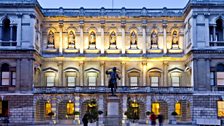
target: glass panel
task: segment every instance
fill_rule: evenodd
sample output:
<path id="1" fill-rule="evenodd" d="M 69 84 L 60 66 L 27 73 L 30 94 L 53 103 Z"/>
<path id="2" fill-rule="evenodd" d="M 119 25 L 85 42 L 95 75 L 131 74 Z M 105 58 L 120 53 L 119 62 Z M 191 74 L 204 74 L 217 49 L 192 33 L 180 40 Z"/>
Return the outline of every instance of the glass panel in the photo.
<path id="1" fill-rule="evenodd" d="M 217 111 L 218 109 L 218 117 L 224 117 L 224 101 L 218 101 L 217 103 L 218 107 Z"/>
<path id="2" fill-rule="evenodd" d="M 181 115 L 181 103 L 177 102 L 175 105 L 175 112 L 179 115 Z"/>
<path id="3" fill-rule="evenodd" d="M 54 83 L 55 77 L 47 77 L 47 86 L 54 86 Z"/>
<path id="4" fill-rule="evenodd" d="M 211 72 L 210 75 L 210 85 L 214 85 L 214 72 Z"/>
<path id="5" fill-rule="evenodd" d="M 69 102 L 68 104 L 67 102 L 67 114 L 73 114 L 74 112 L 74 103 Z"/>
<path id="6" fill-rule="evenodd" d="M 12 75 L 12 85 L 14 85 L 15 87 L 16 83 L 16 72 L 13 72 Z"/>
<path id="7" fill-rule="evenodd" d="M 96 77 L 89 77 L 89 86 L 96 86 Z"/>
<path id="8" fill-rule="evenodd" d="M 138 77 L 130 77 L 130 86 L 138 86 Z"/>
<path id="9" fill-rule="evenodd" d="M 11 80 L 7 79 L 2 79 L 2 85 L 9 85 L 9 81 Z"/>
<path id="10" fill-rule="evenodd" d="M 179 86 L 180 78 L 179 76 L 172 76 L 172 84 L 174 87 L 178 87 Z"/>
<path id="11" fill-rule="evenodd" d="M 76 78 L 74 77 L 69 77 L 67 78 L 68 84 L 68 86 L 75 86 L 75 82 Z"/>
<path id="12" fill-rule="evenodd" d="M 52 110 L 51 107 L 51 103 L 47 102 L 45 105 L 45 110 L 47 116 Z"/>
<path id="13" fill-rule="evenodd" d="M 217 72 L 217 85 L 220 85 L 224 86 L 224 72 Z"/>
<path id="14" fill-rule="evenodd" d="M 160 109 L 160 104 L 158 103 L 152 103 L 152 112 L 155 112 L 153 113 L 157 115 L 161 112 L 159 111 Z"/>
<path id="15" fill-rule="evenodd" d="M 158 87 L 159 83 L 159 77 L 151 77 L 151 86 L 156 87 Z"/>

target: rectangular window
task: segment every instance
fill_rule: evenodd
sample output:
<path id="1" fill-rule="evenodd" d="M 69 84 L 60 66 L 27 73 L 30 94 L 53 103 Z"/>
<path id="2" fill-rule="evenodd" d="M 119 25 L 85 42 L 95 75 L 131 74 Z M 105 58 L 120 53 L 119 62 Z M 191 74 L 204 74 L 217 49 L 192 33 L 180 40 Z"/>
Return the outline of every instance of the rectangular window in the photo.
<path id="1" fill-rule="evenodd" d="M 175 87 L 179 87 L 180 83 L 180 77 L 178 76 L 172 76 L 171 78 L 172 82 L 172 86 Z"/>
<path id="2" fill-rule="evenodd" d="M 72 87 L 75 86 L 76 78 L 74 77 L 67 77 L 67 81 L 68 87 Z"/>
<path id="3" fill-rule="evenodd" d="M 47 86 L 48 86 L 51 87 L 49 86 L 54 86 L 55 78 L 54 76 L 47 76 Z"/>
<path id="4" fill-rule="evenodd" d="M 213 86 L 215 82 L 214 81 L 214 72 L 211 72 L 210 75 L 210 85 Z"/>
<path id="5" fill-rule="evenodd" d="M 16 84 L 16 72 L 12 72 L 12 85 L 15 86 Z"/>
<path id="6" fill-rule="evenodd" d="M 10 85 L 10 72 L 2 72 L 2 85 Z"/>
<path id="7" fill-rule="evenodd" d="M 138 77 L 130 77 L 130 86 L 137 87 L 138 85 Z"/>
<path id="8" fill-rule="evenodd" d="M 51 111 L 52 113 L 52 109 L 51 106 L 52 108 L 51 103 L 47 102 L 45 105 L 45 112 L 47 116 Z"/>
<path id="9" fill-rule="evenodd" d="M 158 103 L 152 103 L 152 112 L 156 115 L 160 114 L 160 104 Z"/>
<path id="10" fill-rule="evenodd" d="M 89 86 L 96 86 L 96 77 L 91 76 L 90 75 L 88 79 L 89 83 Z"/>
<path id="11" fill-rule="evenodd" d="M 175 105 L 175 112 L 178 114 L 176 115 L 181 115 L 181 103 L 177 102 Z"/>
<path id="12" fill-rule="evenodd" d="M 158 87 L 159 85 L 159 77 L 151 77 L 151 86 L 154 87 Z"/>
<path id="13" fill-rule="evenodd" d="M 74 114 L 74 103 L 70 102 L 68 103 L 67 104 L 67 114 Z"/>
<path id="14" fill-rule="evenodd" d="M 224 72 L 217 72 L 217 85 L 219 85 L 224 86 Z"/>
<path id="15" fill-rule="evenodd" d="M 217 101 L 217 105 L 218 109 L 217 107 L 218 114 L 218 117 L 224 117 L 224 101 Z"/>

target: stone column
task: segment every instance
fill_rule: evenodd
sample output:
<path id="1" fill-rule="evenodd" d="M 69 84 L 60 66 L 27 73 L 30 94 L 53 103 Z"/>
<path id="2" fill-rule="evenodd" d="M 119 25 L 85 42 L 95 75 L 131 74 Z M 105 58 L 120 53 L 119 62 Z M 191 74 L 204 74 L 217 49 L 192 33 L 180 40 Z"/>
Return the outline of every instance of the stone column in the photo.
<path id="1" fill-rule="evenodd" d="M 83 81 L 84 77 L 84 62 L 82 60 L 80 63 L 79 61 L 80 73 L 80 85 L 78 86 L 84 86 L 84 79 Z"/>
<path id="2" fill-rule="evenodd" d="M 20 89 L 21 80 L 20 82 L 21 79 L 21 59 L 17 59 L 16 64 L 16 91 L 19 91 Z"/>
<path id="3" fill-rule="evenodd" d="M 147 76 L 146 78 L 147 74 L 146 76 L 147 72 L 147 62 L 143 62 L 142 64 L 143 72 L 143 86 L 148 86 L 146 80 Z"/>
<path id="4" fill-rule="evenodd" d="M 167 37 L 167 33 L 166 29 L 167 27 L 167 23 L 165 22 L 163 22 L 163 50 L 165 55 L 167 52 L 167 39 L 166 41 Z"/>
<path id="5" fill-rule="evenodd" d="M 163 77 L 163 85 L 159 85 L 162 86 L 170 86 L 168 82 L 168 62 L 164 62 L 163 65 L 163 70 L 164 70 L 163 74 L 164 72 Z"/>
<path id="6" fill-rule="evenodd" d="M 213 41 L 217 41 L 216 38 L 216 25 L 213 25 Z"/>
<path id="7" fill-rule="evenodd" d="M 127 95 L 123 95 L 122 100 L 122 114 L 123 122 L 127 119 L 127 115 L 126 117 L 125 113 L 127 110 Z"/>
<path id="8" fill-rule="evenodd" d="M 99 101 L 98 102 L 99 106 L 98 110 L 100 110 L 104 112 L 105 108 L 104 110 L 104 99 L 103 95 L 100 95 L 99 97 Z M 104 113 L 100 115 L 99 116 L 99 124 L 101 124 L 102 126 L 103 122 Z"/>
<path id="9" fill-rule="evenodd" d="M 58 62 L 58 71 L 59 69 L 58 74 L 58 85 L 55 85 L 60 87 L 62 86 L 66 86 L 63 84 L 63 62 Z"/>
<path id="10" fill-rule="evenodd" d="M 62 55 L 63 55 L 63 23 L 60 23 L 59 26 L 60 27 L 59 36 L 60 40 L 59 41 L 59 54 Z"/>
<path id="11" fill-rule="evenodd" d="M 101 54 L 104 54 L 105 49 L 104 40 L 105 42 L 104 37 L 104 30 L 105 26 L 103 25 L 101 25 Z"/>
<path id="12" fill-rule="evenodd" d="M 10 28 L 10 42 L 14 41 L 12 40 L 13 38 L 13 25 L 11 23 Z"/>
<path id="13" fill-rule="evenodd" d="M 32 36 L 32 41 L 31 39 L 30 46 L 31 48 L 35 48 L 36 38 L 35 34 L 36 36 L 36 27 L 35 29 L 36 21 L 36 16 L 32 14 L 30 14 L 30 29 L 31 33 L 30 31 L 30 36 Z"/>
<path id="14" fill-rule="evenodd" d="M 57 104 L 57 100 L 56 96 L 53 96 L 53 97 L 50 102 L 52 106 L 52 112 L 56 113 L 54 114 L 56 115 L 52 117 L 54 118 L 52 118 L 54 122 L 54 123 L 58 123 L 58 116 L 59 112 L 58 114 Z"/>
<path id="15" fill-rule="evenodd" d="M 206 47 L 209 47 L 210 40 L 208 39 L 210 38 L 209 31 L 209 15 L 205 15 L 205 32 L 206 36 L 205 34 Z"/>
<path id="16" fill-rule="evenodd" d="M 196 21 L 197 15 L 193 15 L 192 18 L 193 16 L 192 21 L 193 26 L 191 27 L 192 31 L 191 29 L 192 33 L 191 36 L 193 39 L 192 40 L 192 44 L 193 48 L 196 47 L 197 47 L 197 42 L 196 44 L 197 38 L 196 40 L 197 34 L 196 28 L 197 29 L 196 25 Z"/>
<path id="17" fill-rule="evenodd" d="M 16 15 L 18 16 L 17 25 L 17 41 L 16 39 L 17 43 L 17 47 L 20 47 L 21 45 L 21 40 L 22 36 L 21 38 L 22 34 L 22 24 L 21 26 L 22 22 L 22 16 L 24 15 L 21 14 Z"/>
<path id="18" fill-rule="evenodd" d="M 125 71 L 126 73 L 126 63 L 124 62 L 122 62 L 122 78 L 121 76 L 122 82 L 122 86 L 126 86 L 126 85 L 125 81 L 126 83 L 125 79 L 126 80 L 125 76 L 126 78 L 125 74 L 126 75 Z"/>
<path id="19" fill-rule="evenodd" d="M 103 60 L 100 64 L 101 74 L 101 85 L 99 86 L 104 86 L 105 84 L 105 77 L 104 79 L 105 75 L 105 64 Z"/>
<path id="20" fill-rule="evenodd" d="M 151 99 L 152 99 L 150 95 L 149 95 L 147 96 L 146 97 L 146 101 L 145 106 L 146 108 L 145 109 L 147 113 L 147 111 L 151 112 Z M 149 124 L 150 120 L 149 117 L 147 117 L 147 121 Z"/>
<path id="21" fill-rule="evenodd" d="M 172 119 L 173 121 L 173 116 L 171 115 L 174 110 L 175 112 L 175 100 L 174 102 L 175 96 L 170 96 L 170 99 L 169 97 L 170 102 L 166 103 L 168 104 L 168 119 L 170 123 L 171 121 Z"/>
<path id="22" fill-rule="evenodd" d="M 83 30 L 83 25 L 80 25 L 80 54 L 83 54 L 84 52 L 84 36 L 83 33 L 84 35 Z"/>
<path id="23" fill-rule="evenodd" d="M 143 54 L 146 54 L 146 51 L 148 47 L 147 45 L 146 34 L 146 25 L 142 25 L 142 31 L 143 37 L 142 46 Z"/>
<path id="24" fill-rule="evenodd" d="M 125 25 L 123 25 L 121 26 L 122 30 L 122 54 L 125 54 L 125 50 L 126 50 L 125 46 L 126 42 L 125 37 Z"/>
<path id="25" fill-rule="evenodd" d="M 81 96 L 77 95 L 75 97 L 75 111 L 81 112 L 80 111 L 80 97 Z M 76 119 L 79 125 L 80 123 L 80 115 L 75 115 L 75 121 Z"/>

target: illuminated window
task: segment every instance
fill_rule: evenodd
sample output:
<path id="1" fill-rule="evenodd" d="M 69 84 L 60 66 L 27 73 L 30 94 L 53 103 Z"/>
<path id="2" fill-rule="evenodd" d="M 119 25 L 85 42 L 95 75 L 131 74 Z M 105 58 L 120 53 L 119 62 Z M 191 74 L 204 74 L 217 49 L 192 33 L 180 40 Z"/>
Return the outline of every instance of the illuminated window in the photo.
<path id="1" fill-rule="evenodd" d="M 2 101 L 0 101 L 0 115 L 2 115 Z"/>
<path id="2" fill-rule="evenodd" d="M 160 104 L 158 103 L 152 103 L 152 112 L 157 115 L 160 114 Z"/>
<path id="3" fill-rule="evenodd" d="M 0 101 L 0 116 L 8 116 L 8 101 Z"/>
<path id="4" fill-rule="evenodd" d="M 217 101 L 217 105 L 218 109 L 217 108 L 218 112 L 218 117 L 224 117 L 224 101 Z"/>
<path id="5" fill-rule="evenodd" d="M 47 102 L 45 105 L 45 110 L 47 116 L 51 111 L 52 113 L 52 108 L 51 103 Z"/>
<path id="6" fill-rule="evenodd" d="M 159 83 L 159 77 L 151 77 L 150 81 L 151 79 L 151 86 L 154 87 L 158 87 Z"/>
<path id="7" fill-rule="evenodd" d="M 75 86 L 76 80 L 76 78 L 74 77 L 67 77 L 67 82 L 69 87 Z"/>
<path id="8" fill-rule="evenodd" d="M 134 86 L 132 87 L 138 86 L 138 77 L 130 77 L 130 86 Z"/>
<path id="9" fill-rule="evenodd" d="M 74 102 L 73 104 L 70 100 L 67 104 L 67 114 L 71 114 L 70 115 L 74 113 Z"/>
<path id="10" fill-rule="evenodd" d="M 180 77 L 178 76 L 173 76 L 171 77 L 172 81 L 172 86 L 177 87 L 179 87 L 180 83 Z"/>
<path id="11" fill-rule="evenodd" d="M 47 86 L 54 86 L 54 82 L 55 78 L 54 76 L 47 76 Z"/>
<path id="12" fill-rule="evenodd" d="M 175 112 L 178 114 L 176 115 L 181 115 L 181 103 L 179 102 L 178 101 L 175 105 Z"/>
<path id="13" fill-rule="evenodd" d="M 224 72 L 217 72 L 217 85 L 220 85 L 224 86 Z"/>

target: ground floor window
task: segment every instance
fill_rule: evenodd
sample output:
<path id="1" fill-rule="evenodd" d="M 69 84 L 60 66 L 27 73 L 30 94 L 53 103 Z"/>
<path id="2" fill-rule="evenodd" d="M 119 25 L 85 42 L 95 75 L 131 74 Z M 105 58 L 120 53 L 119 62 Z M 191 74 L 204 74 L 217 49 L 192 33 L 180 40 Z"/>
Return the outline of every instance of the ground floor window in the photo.
<path id="1" fill-rule="evenodd" d="M 224 101 L 217 101 L 217 105 L 218 117 L 224 117 Z"/>
<path id="2" fill-rule="evenodd" d="M 66 108 L 67 106 L 67 115 L 71 115 L 74 114 L 74 103 L 73 103 L 70 101 L 68 102 Z"/>
<path id="3" fill-rule="evenodd" d="M 8 116 L 8 101 L 0 101 L 0 116 Z"/>
<path id="4" fill-rule="evenodd" d="M 47 115 L 52 112 L 52 106 L 50 102 L 47 102 L 45 105 L 45 109 L 46 115 Z"/>
<path id="5" fill-rule="evenodd" d="M 152 112 L 157 115 L 160 114 L 160 104 L 158 103 L 152 103 Z"/>
<path id="6" fill-rule="evenodd" d="M 175 105 L 175 112 L 178 114 L 176 115 L 181 115 L 181 103 L 179 102 L 178 101 Z"/>

